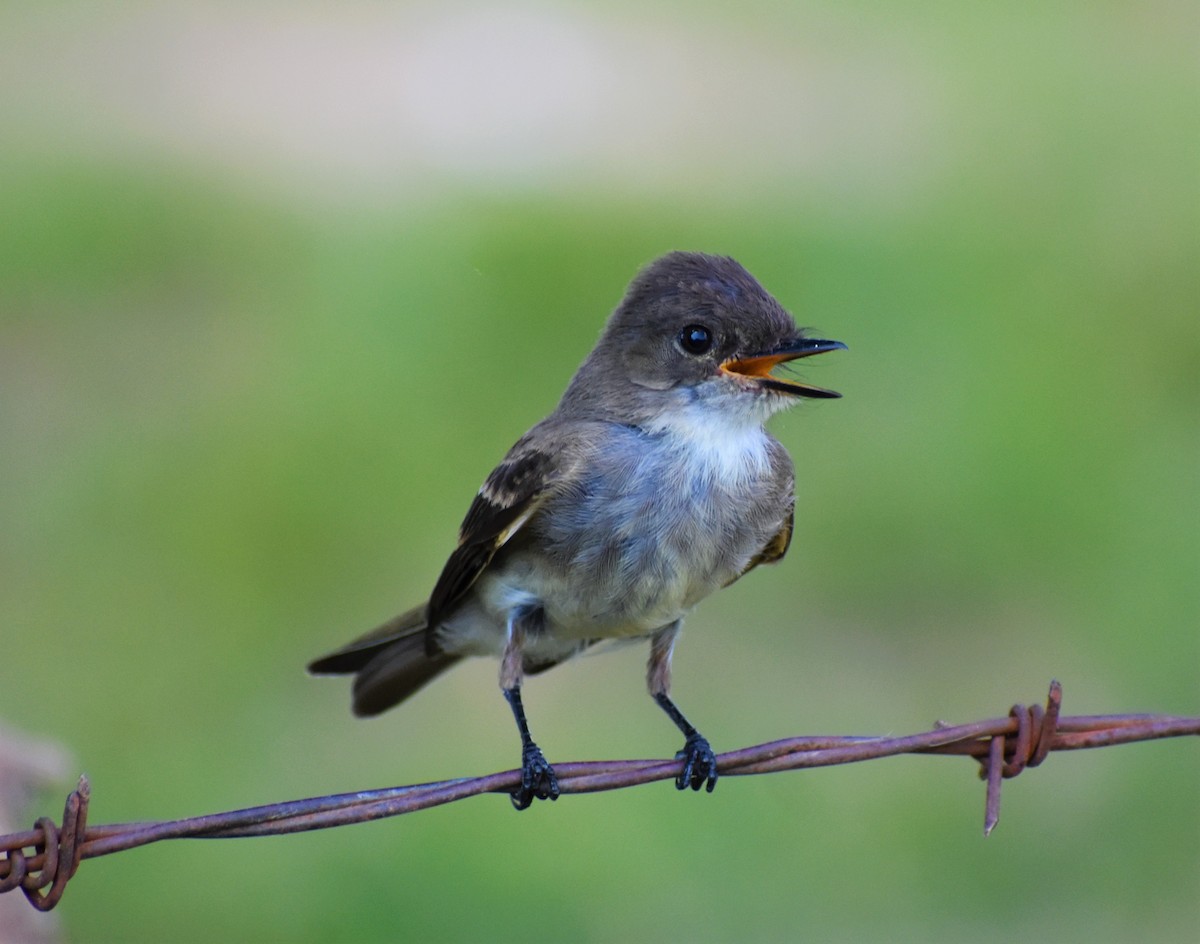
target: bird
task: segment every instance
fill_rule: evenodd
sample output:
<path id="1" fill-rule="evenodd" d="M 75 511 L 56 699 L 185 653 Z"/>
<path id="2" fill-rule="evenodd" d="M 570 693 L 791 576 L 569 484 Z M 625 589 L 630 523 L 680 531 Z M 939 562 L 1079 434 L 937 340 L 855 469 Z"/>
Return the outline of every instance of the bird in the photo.
<path id="1" fill-rule="evenodd" d="M 457 542 L 427 600 L 309 665 L 311 674 L 354 675 L 352 709 L 357 716 L 374 716 L 403 701 L 467 656 L 499 658 L 499 683 L 521 738 L 521 780 L 510 796 L 517 810 L 560 795 L 556 773 L 530 733 L 521 694 L 524 681 L 607 640 L 648 640 L 647 688 L 684 737 L 676 787 L 712 791 L 718 779 L 716 754 L 670 697 L 671 659 L 685 617 L 699 601 L 757 568 L 783 559 L 792 539 L 795 497 L 793 464 L 788 451 L 763 426 L 770 417 L 804 399 L 835 399 L 841 394 L 772 372 L 780 365 L 847 345 L 807 336 L 781 304 L 738 262 L 727 256 L 673 251 L 638 272 L 553 411 L 518 440 L 483 483 L 466 512 Z"/>

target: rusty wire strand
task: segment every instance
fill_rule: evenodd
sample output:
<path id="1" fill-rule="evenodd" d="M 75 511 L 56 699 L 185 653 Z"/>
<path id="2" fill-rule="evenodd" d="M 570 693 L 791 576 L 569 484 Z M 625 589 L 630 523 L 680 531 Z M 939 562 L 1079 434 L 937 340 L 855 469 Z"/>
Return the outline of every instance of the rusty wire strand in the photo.
<path id="1" fill-rule="evenodd" d="M 55 907 L 82 860 L 174 838 L 234 838 L 302 832 L 396 816 L 486 793 L 507 793 L 519 786 L 520 769 L 490 775 L 297 800 L 179 820 L 86 826 L 90 787 L 85 777 L 68 797 L 61 828 L 48 818 L 39 818 L 33 830 L 0 836 L 0 893 L 20 887 L 32 905 L 43 912 Z M 980 775 L 987 783 L 984 830 L 988 835 L 998 822 L 1001 782 L 1041 763 L 1050 752 L 1093 748 L 1170 737 L 1200 735 L 1200 718 L 1145 714 L 1060 717 L 1061 685 L 1052 681 L 1046 706 L 1014 705 L 1007 716 L 963 725 L 937 724 L 932 731 L 900 737 L 797 737 L 766 743 L 718 755 L 718 770 L 722 776 L 748 775 L 851 763 L 908 753 L 974 757 L 981 764 Z M 676 759 L 556 763 L 555 769 L 562 794 L 600 792 L 677 777 L 679 763 Z"/>

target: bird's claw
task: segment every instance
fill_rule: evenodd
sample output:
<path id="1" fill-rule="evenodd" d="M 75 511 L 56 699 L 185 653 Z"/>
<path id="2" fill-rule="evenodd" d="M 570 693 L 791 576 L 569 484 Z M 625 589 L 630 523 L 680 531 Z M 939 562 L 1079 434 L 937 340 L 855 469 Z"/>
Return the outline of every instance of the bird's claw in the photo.
<path id="1" fill-rule="evenodd" d="M 534 798 L 556 800 L 560 792 L 556 776 L 552 767 L 546 760 L 541 750 L 535 744 L 531 743 L 522 750 L 522 773 L 521 784 L 510 796 L 514 809 L 523 810 L 530 806 Z"/>
<path id="2" fill-rule="evenodd" d="M 683 763 L 675 782 L 678 790 L 684 790 L 689 787 L 698 792 L 702 786 L 706 786 L 706 791 L 712 793 L 718 778 L 716 757 L 707 740 L 698 734 L 693 734 L 687 738 L 683 749 L 676 754 L 676 759 L 681 759 Z"/>

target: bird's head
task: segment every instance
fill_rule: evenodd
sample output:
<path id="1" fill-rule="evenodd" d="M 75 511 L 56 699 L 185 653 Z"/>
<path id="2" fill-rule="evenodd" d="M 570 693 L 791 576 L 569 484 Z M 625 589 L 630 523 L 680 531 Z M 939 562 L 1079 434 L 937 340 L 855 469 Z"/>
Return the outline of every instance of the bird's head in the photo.
<path id="1" fill-rule="evenodd" d="M 836 398 L 841 394 L 772 372 L 779 366 L 804 357 L 846 347 L 840 342 L 807 337 L 788 313 L 740 264 L 730 258 L 676 251 L 653 262 L 638 275 L 610 319 L 595 349 L 581 368 L 566 396 L 618 408 L 622 398 L 641 409 L 703 402 L 758 422 L 802 398 Z"/>

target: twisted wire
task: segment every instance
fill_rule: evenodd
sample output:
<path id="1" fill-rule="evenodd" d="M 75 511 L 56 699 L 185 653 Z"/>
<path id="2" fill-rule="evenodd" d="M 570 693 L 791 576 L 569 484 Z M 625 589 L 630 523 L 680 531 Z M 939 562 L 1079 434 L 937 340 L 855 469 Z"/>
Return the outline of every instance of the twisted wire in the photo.
<path id="1" fill-rule="evenodd" d="M 33 907 L 46 912 L 57 905 L 81 861 L 168 839 L 181 838 L 239 838 L 322 829 L 405 814 L 486 793 L 509 793 L 520 783 L 521 771 L 516 769 L 483 776 L 302 799 L 178 820 L 86 826 L 90 787 L 85 776 L 67 799 L 61 828 L 47 817 L 39 818 L 32 830 L 0 836 L 0 893 L 20 888 Z M 1046 705 L 1013 705 L 1007 716 L 963 725 L 937 724 L 931 731 L 899 737 L 797 737 L 765 743 L 718 755 L 717 764 L 720 776 L 742 776 L 858 762 L 906 753 L 972 757 L 980 763 L 980 777 L 986 781 L 984 833 L 989 835 L 999 821 L 1001 783 L 1043 762 L 1052 751 L 1088 749 L 1161 738 L 1200 735 L 1200 718 L 1145 714 L 1061 717 L 1062 688 L 1052 681 Z M 562 794 L 600 792 L 677 777 L 679 760 L 621 760 L 555 764 Z"/>

